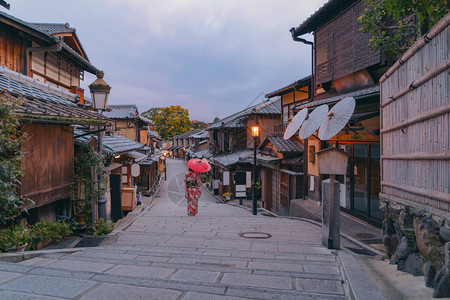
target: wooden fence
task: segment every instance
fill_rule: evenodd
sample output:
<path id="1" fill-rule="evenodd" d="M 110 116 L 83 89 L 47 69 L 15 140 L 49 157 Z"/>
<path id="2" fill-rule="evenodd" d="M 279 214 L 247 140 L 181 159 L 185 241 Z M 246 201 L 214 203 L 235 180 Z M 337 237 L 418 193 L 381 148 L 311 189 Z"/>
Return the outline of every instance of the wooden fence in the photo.
<path id="1" fill-rule="evenodd" d="M 450 137 L 449 69 L 450 63 L 448 56 L 449 48 L 448 43 L 450 14 L 447 14 L 443 19 L 409 49 L 381 78 L 381 187 L 380 200 L 391 201 L 443 215 L 448 215 L 450 208 Z"/>

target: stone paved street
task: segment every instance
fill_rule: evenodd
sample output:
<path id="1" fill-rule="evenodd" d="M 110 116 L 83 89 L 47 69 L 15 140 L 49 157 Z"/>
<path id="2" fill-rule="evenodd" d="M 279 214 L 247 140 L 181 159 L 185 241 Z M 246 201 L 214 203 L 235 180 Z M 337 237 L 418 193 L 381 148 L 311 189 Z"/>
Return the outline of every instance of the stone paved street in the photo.
<path id="1" fill-rule="evenodd" d="M 73 253 L 49 253 L 17 263 L 0 262 L 0 299 L 209 299 L 349 299 L 351 288 L 358 288 L 347 281 L 341 255 L 322 246 L 320 228 L 310 223 L 292 219 L 263 216 L 252 216 L 250 210 L 220 203 L 205 190 L 200 198 L 199 213 L 196 217 L 187 216 L 183 191 L 183 177 L 186 170 L 184 162 L 176 160 L 168 160 L 167 180 L 151 203 L 146 203 L 128 216 L 115 230 L 106 244 L 95 248 L 85 248 Z M 366 293 L 375 297 L 382 297 L 370 282 L 365 282 L 363 276 L 356 276 Z M 271 237 L 265 239 L 245 238 L 239 234 L 253 232 L 250 237 Z M 358 265 L 352 263 L 353 275 L 361 271 Z M 346 252 L 345 260 L 353 259 Z"/>

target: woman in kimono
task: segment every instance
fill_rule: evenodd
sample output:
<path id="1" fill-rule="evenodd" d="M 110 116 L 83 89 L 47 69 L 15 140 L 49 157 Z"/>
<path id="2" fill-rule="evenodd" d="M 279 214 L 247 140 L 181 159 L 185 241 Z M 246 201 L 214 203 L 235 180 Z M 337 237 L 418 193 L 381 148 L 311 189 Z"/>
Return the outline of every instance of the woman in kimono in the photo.
<path id="1" fill-rule="evenodd" d="M 190 216 L 195 216 L 198 212 L 198 199 L 201 195 L 201 180 L 198 172 L 189 169 L 185 176 L 185 196 L 187 199 L 187 214 Z"/>

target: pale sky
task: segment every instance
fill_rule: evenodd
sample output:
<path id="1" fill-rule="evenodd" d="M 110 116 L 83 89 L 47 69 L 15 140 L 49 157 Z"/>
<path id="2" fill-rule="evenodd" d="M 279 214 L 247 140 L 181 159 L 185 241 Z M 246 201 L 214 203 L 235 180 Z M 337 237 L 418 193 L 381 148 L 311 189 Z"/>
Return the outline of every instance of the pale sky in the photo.
<path id="1" fill-rule="evenodd" d="M 276 90 L 310 74 L 310 46 L 292 41 L 289 29 L 299 25 L 324 4 L 327 0 L 162 0 L 158 1 L 150 0 L 79 0 L 75 1 L 47 0 L 8 0 L 11 6 L 9 11 L 1 7 L 2 11 L 28 22 L 68 23 L 77 30 L 77 34 L 92 64 L 106 73 L 104 78 L 112 87 L 109 104 L 137 104 L 140 114 L 149 108 L 179 105 L 188 109 L 191 120 L 210 122 L 216 117 L 223 118 L 247 107 L 258 95 Z M 86 72 L 82 87 L 88 90 L 87 86 L 95 80 L 95 76 Z M 305 38 L 312 40 L 310 35 Z"/>

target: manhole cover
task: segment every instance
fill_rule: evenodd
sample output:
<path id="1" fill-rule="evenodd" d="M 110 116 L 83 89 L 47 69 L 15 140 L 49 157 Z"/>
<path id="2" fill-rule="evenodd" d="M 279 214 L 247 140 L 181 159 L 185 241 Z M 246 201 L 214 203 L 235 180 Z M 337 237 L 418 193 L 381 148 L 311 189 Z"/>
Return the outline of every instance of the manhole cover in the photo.
<path id="1" fill-rule="evenodd" d="M 253 239 L 267 239 L 271 237 L 272 237 L 272 235 L 267 233 L 261 232 L 246 232 L 242 233 L 239 233 L 239 237 L 240 236 L 244 238 Z"/>
<path id="2" fill-rule="evenodd" d="M 80 241 L 74 248 L 89 247 L 96 247 L 101 245 L 107 238 L 108 237 L 87 237 Z"/>
<path id="3" fill-rule="evenodd" d="M 370 239 L 375 237 L 375 235 L 368 233 L 358 233 L 355 235 L 359 238 L 366 239 Z"/>

